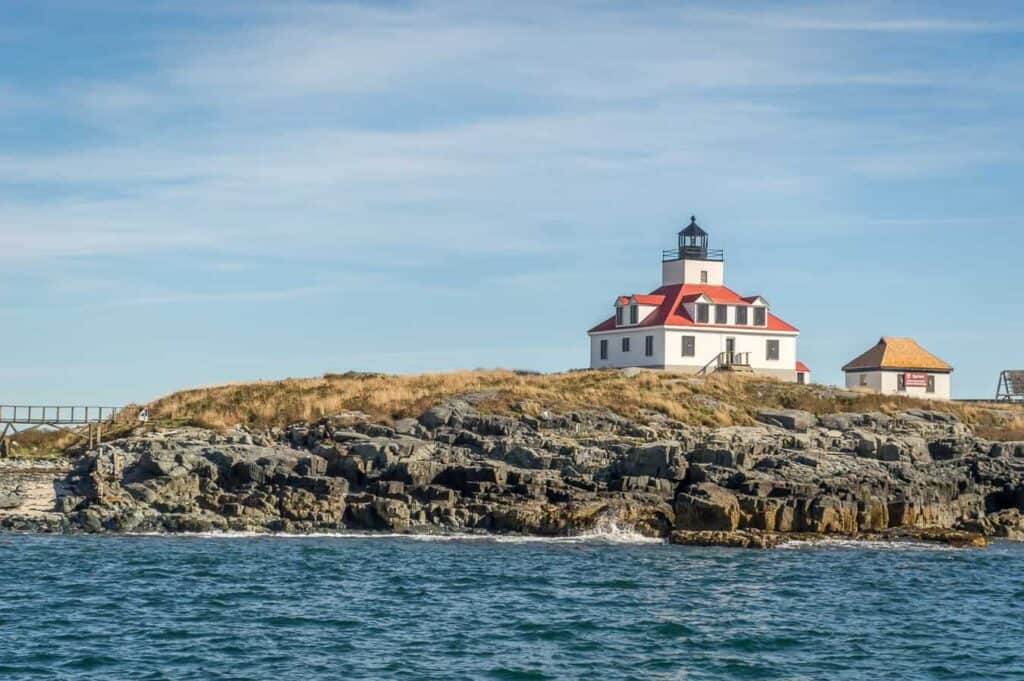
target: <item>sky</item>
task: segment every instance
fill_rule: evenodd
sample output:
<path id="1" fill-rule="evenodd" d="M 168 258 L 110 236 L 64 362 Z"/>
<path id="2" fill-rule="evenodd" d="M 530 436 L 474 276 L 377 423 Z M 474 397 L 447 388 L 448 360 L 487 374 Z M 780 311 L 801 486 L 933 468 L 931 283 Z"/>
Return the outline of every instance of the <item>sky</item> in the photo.
<path id="1" fill-rule="evenodd" d="M 412 372 L 489 366 L 554 371 L 588 364 L 587 329 L 610 315 L 616 295 L 654 290 L 660 283 L 660 255 L 693 214 L 726 256 L 726 283 L 741 293 L 765 295 L 775 313 L 801 329 L 799 352 L 818 382 L 841 383 L 841 365 L 887 335 L 908 335 L 956 367 L 952 388 L 956 397 L 991 397 L 1000 369 L 1024 367 L 1024 303 L 1021 295 L 1024 209 L 1024 8 L 1019 3 L 505 2 L 338 2 L 239 0 L 37 0 L 0 5 L 0 403 L 126 403 L 197 385 L 353 370 Z"/>

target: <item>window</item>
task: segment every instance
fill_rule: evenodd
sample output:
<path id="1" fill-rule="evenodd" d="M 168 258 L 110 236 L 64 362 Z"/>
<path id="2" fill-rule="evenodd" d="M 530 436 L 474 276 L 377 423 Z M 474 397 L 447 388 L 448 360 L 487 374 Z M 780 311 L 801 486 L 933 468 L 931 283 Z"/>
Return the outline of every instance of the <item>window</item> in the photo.
<path id="1" fill-rule="evenodd" d="M 682 357 L 695 357 L 695 336 L 689 335 L 684 335 L 682 338 Z"/>
<path id="2" fill-rule="evenodd" d="M 616 326 L 620 326 L 623 325 L 624 319 L 624 313 L 622 307 L 616 307 Z"/>
<path id="3" fill-rule="evenodd" d="M 649 357 L 653 356 L 654 352 L 654 337 L 650 335 L 645 337 L 645 356 Z"/>
<path id="4" fill-rule="evenodd" d="M 868 384 L 867 375 L 868 374 L 862 373 L 859 376 L 859 385 L 862 387 L 867 387 Z"/>
<path id="5" fill-rule="evenodd" d="M 621 346 L 622 352 L 630 352 L 630 337 L 624 337 L 621 342 Z"/>
<path id="6" fill-rule="evenodd" d="M 754 307 L 754 313 L 753 317 L 755 326 L 766 326 L 766 309 L 763 307 Z"/>
<path id="7" fill-rule="evenodd" d="M 700 281 L 705 284 L 708 283 L 708 271 L 706 270 L 702 270 L 700 274 Z"/>
<path id="8" fill-rule="evenodd" d="M 778 360 L 780 355 L 779 346 L 779 340 L 767 340 L 766 351 L 766 360 Z"/>
<path id="9" fill-rule="evenodd" d="M 802 385 L 806 383 L 806 374 L 802 372 L 798 372 L 797 377 L 797 383 Z"/>
<path id="10" fill-rule="evenodd" d="M 748 325 L 748 310 L 747 306 L 737 306 L 735 309 L 735 325 Z"/>
<path id="11" fill-rule="evenodd" d="M 904 373 L 897 374 L 897 391 L 901 391 L 901 392 L 906 390 L 906 378 Z"/>
<path id="12" fill-rule="evenodd" d="M 927 383 L 926 392 L 929 393 L 935 393 L 935 375 L 928 375 L 927 379 Z"/>
<path id="13" fill-rule="evenodd" d="M 708 323 L 709 319 L 709 304 L 700 303 L 696 305 L 697 315 L 697 323 Z"/>
<path id="14" fill-rule="evenodd" d="M 724 325 L 728 323 L 728 306 L 722 305 L 715 305 L 715 323 Z"/>
<path id="15" fill-rule="evenodd" d="M 638 305 L 630 305 L 630 324 L 637 324 L 639 321 L 638 313 L 639 315 Z"/>
<path id="16" fill-rule="evenodd" d="M 600 341 L 600 360 L 608 360 L 608 341 L 609 340 L 605 339 Z"/>

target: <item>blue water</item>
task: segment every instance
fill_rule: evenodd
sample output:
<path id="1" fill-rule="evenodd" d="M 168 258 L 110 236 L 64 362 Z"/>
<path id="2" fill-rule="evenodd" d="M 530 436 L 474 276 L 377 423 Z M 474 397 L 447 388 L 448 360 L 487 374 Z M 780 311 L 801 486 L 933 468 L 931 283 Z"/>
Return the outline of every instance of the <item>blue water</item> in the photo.
<path id="1" fill-rule="evenodd" d="M 0 679 L 732 679 L 1024 679 L 1024 545 L 1008 543 L 981 550 L 834 544 L 763 552 L 588 540 L 568 542 L 427 541 L 402 538 L 281 538 L 0 536 Z"/>

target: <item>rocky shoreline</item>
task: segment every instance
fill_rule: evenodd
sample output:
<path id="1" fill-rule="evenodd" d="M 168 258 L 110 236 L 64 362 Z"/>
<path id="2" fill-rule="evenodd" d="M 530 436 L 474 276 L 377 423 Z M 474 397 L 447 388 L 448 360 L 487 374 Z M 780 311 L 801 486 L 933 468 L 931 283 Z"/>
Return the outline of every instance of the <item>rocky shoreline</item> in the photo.
<path id="1" fill-rule="evenodd" d="M 653 412 L 631 421 L 609 412 L 487 414 L 477 410 L 472 394 L 431 408 L 417 418 L 380 423 L 353 411 L 314 422 L 256 432 L 238 428 L 225 432 L 183 428 L 142 432 L 81 454 L 69 468 L 38 469 L 33 480 L 53 486 L 52 508 L 28 507 L 7 467 L 0 470 L 0 530 L 36 532 L 336 532 L 340 530 L 403 532 L 478 532 L 557 536 L 579 534 L 608 523 L 675 543 L 768 548 L 789 540 L 822 537 L 938 541 L 957 546 L 984 546 L 986 536 L 1024 540 L 1024 443 L 988 442 L 947 412 L 912 410 L 893 415 L 874 413 L 813 414 L 794 410 L 761 410 L 758 425 L 709 428 L 689 426 Z"/>

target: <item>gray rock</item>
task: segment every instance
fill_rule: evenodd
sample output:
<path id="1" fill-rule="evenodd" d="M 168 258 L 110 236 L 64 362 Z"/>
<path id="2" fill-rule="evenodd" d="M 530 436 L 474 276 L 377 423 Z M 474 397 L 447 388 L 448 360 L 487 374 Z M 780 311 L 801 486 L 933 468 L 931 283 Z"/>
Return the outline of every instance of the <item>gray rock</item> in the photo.
<path id="1" fill-rule="evenodd" d="M 817 425 L 818 419 L 809 412 L 792 409 L 762 409 L 757 412 L 756 417 L 761 422 L 798 432 L 804 432 Z"/>
<path id="2" fill-rule="evenodd" d="M 686 476 L 688 462 L 683 453 L 681 443 L 674 441 L 664 441 L 652 443 L 631 449 L 619 463 L 617 468 L 620 475 L 625 476 L 648 476 L 654 478 L 663 478 L 673 480 L 683 480 Z"/>
<path id="3" fill-rule="evenodd" d="M 521 446 L 515 446 L 504 458 L 505 462 L 512 466 L 531 469 L 543 469 L 548 468 L 552 460 L 550 455 L 541 454 L 538 450 L 529 447 Z"/>
<path id="4" fill-rule="evenodd" d="M 740 510 L 738 500 L 735 494 L 712 483 L 706 482 L 691 486 L 685 493 L 677 494 L 675 508 L 677 529 L 688 530 L 734 530 L 738 528 L 740 520 Z"/>
<path id="5" fill-rule="evenodd" d="M 426 428 L 433 430 L 448 425 L 452 418 L 454 410 L 450 406 L 444 405 L 437 405 L 424 412 L 419 418 L 419 423 Z"/>
<path id="6" fill-rule="evenodd" d="M 424 433 L 424 430 L 420 423 L 415 419 L 409 418 L 402 418 L 404 419 L 399 419 L 394 422 L 394 428 L 395 432 L 401 435 L 419 436 Z"/>
<path id="7" fill-rule="evenodd" d="M 726 449 L 713 449 L 701 448 L 689 453 L 686 457 L 691 464 L 709 464 L 715 466 L 731 468 L 748 468 L 751 464 L 751 457 L 742 452 L 736 452 Z"/>
<path id="8" fill-rule="evenodd" d="M 673 496 L 676 486 L 676 482 L 671 480 L 643 475 L 644 476 L 626 476 L 613 481 L 609 485 L 609 490 L 614 491 L 648 493 L 668 497 Z"/>
<path id="9" fill-rule="evenodd" d="M 848 431 L 859 425 L 862 425 L 864 421 L 863 415 L 850 413 L 837 413 L 822 415 L 819 420 L 822 427 L 832 430 L 843 432 Z"/>
<path id="10" fill-rule="evenodd" d="M 339 443 L 344 443 L 367 440 L 369 436 L 360 432 L 349 430 L 333 430 L 331 438 L 332 440 Z"/>

